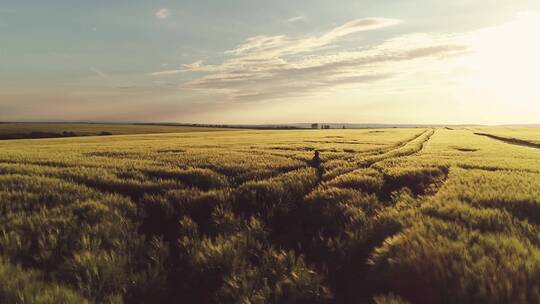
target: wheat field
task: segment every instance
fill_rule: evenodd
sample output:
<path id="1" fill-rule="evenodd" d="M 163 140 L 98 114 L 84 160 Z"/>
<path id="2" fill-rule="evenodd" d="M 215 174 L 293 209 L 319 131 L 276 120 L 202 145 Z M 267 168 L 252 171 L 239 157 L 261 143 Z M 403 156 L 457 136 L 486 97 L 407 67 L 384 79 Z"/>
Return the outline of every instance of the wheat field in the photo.
<path id="1" fill-rule="evenodd" d="M 344 130 L 204 130 L 193 128 L 177 133 L 142 134 L 0 141 L 0 303 L 407 303 L 540 303 L 540 150 L 534 147 L 540 140 L 540 128 L 403 128 Z"/>

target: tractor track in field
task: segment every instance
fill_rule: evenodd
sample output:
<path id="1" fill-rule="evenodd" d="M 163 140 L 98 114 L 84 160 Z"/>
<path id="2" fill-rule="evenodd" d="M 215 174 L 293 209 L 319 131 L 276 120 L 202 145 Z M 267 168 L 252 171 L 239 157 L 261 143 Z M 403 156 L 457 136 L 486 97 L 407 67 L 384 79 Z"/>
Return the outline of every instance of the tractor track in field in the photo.
<path id="1" fill-rule="evenodd" d="M 425 147 L 427 143 L 435 133 L 435 129 L 430 129 L 432 130 L 427 130 L 421 133 L 409 140 L 391 149 L 380 154 L 370 155 L 373 159 L 368 159 L 361 161 L 357 163 L 355 168 L 350 169 L 334 177 L 328 181 L 332 180 L 338 177 L 349 173 L 359 169 L 365 168 L 369 168 L 378 163 L 388 159 L 403 157 L 414 155 L 421 152 Z M 402 154 L 392 155 L 392 153 L 397 151 L 402 148 L 403 148 L 412 143 L 426 134 L 428 134 L 425 139 L 421 143 L 419 149 L 415 149 L 412 151 L 408 151 Z M 380 155 L 380 159 L 376 156 Z M 386 156 L 385 154 L 391 154 Z"/>
<path id="2" fill-rule="evenodd" d="M 404 147 L 426 134 L 433 130 L 426 130 L 414 136 L 405 141 L 397 143 L 397 144 L 379 149 L 354 153 L 354 155 L 349 157 L 337 158 L 338 159 L 346 161 L 352 161 L 355 157 L 359 155 L 367 157 L 372 157 L 383 156 L 384 154 L 391 153 L 394 151 Z M 267 152 L 263 154 L 281 157 L 293 160 L 298 161 L 304 162 L 306 167 L 311 167 L 311 161 L 292 156 L 283 155 L 270 152 Z M 356 167 L 336 176 L 335 178 L 349 173 L 355 170 L 369 167 L 376 163 L 385 160 L 391 157 L 376 160 L 376 161 L 367 165 L 363 165 Z M 297 168 L 292 170 L 280 173 L 260 180 L 264 180 L 278 177 L 291 171 L 297 170 L 301 168 Z M 430 134 L 422 144 L 422 146 L 420 150 L 414 153 L 420 152 L 423 148 L 425 144 L 433 134 Z M 321 184 L 324 180 L 324 176 L 318 181 L 317 186 Z M 315 147 L 314 151 L 318 150 Z M 408 156 L 407 154 L 402 156 Z M 413 153 L 408 155 L 413 155 Z M 317 187 L 315 185 L 314 189 Z"/>
<path id="3" fill-rule="evenodd" d="M 454 167 L 459 168 L 466 170 L 477 170 L 493 172 L 499 171 L 502 172 L 520 172 L 535 173 L 540 173 L 540 170 L 534 170 L 523 168 L 506 168 L 490 167 L 474 165 L 462 164 L 457 164 L 459 165 L 454 165 Z"/>
<path id="4" fill-rule="evenodd" d="M 411 156 L 420 153 L 425 147 L 427 143 L 435 133 L 435 130 L 427 130 L 418 136 L 404 144 L 394 149 L 390 150 L 383 154 L 381 159 L 379 159 L 372 161 L 370 161 L 364 166 L 357 169 L 364 168 L 368 168 L 378 163 L 388 159 L 404 157 Z M 388 157 L 384 157 L 385 153 L 391 154 L 402 148 L 403 148 L 412 143 L 419 138 L 426 134 L 428 134 L 425 139 L 421 141 L 419 150 L 408 151 L 402 154 L 394 155 L 389 155 Z"/>
<path id="5" fill-rule="evenodd" d="M 410 138 L 392 145 L 376 149 L 363 151 L 355 153 L 350 153 L 354 155 L 351 156 L 342 158 L 343 160 L 348 161 L 352 160 L 359 155 L 368 157 L 372 156 L 383 155 L 404 147 L 422 136 L 428 132 L 429 132 L 429 130 L 425 130 L 425 131 L 419 133 Z"/>
<path id="6" fill-rule="evenodd" d="M 488 133 L 474 132 L 475 135 L 481 136 L 489 138 L 509 144 L 514 145 L 540 149 L 540 144 L 524 140 L 513 138 L 504 137 L 491 134 Z"/>

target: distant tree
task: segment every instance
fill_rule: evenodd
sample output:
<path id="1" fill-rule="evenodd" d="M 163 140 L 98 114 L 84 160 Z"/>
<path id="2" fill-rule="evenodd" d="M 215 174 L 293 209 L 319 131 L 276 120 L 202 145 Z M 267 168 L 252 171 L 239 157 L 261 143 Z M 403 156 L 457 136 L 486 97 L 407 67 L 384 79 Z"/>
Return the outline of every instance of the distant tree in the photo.
<path id="1" fill-rule="evenodd" d="M 311 128 L 314 129 L 318 129 L 319 128 L 319 124 L 317 123 L 313 123 L 312 125 L 311 123 Z"/>
<path id="2" fill-rule="evenodd" d="M 76 133 L 71 131 L 63 131 L 62 136 L 67 137 L 72 137 L 76 136 Z"/>
<path id="3" fill-rule="evenodd" d="M 346 129 L 346 126 L 344 125 L 343 124 L 342 129 Z"/>

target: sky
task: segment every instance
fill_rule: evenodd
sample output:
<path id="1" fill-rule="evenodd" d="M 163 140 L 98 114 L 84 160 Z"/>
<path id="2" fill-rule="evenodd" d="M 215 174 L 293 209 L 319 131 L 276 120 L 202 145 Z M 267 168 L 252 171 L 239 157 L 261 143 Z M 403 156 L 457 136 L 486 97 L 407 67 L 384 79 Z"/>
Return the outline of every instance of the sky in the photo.
<path id="1" fill-rule="evenodd" d="M 92 1 L 70 0 L 0 0 L 0 121 L 80 121 L 251 124 L 319 122 L 336 123 L 495 124 L 540 123 L 540 0 L 497 1 L 493 0 L 458 0 L 450 1 L 420 0 L 342 0 L 338 1 L 314 0 L 144 1 L 140 0 Z"/>

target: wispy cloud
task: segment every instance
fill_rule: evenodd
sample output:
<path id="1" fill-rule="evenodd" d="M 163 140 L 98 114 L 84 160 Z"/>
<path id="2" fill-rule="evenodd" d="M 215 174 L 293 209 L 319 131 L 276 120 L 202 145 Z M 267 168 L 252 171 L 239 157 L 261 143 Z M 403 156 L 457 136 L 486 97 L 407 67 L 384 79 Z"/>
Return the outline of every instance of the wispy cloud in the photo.
<path id="1" fill-rule="evenodd" d="M 167 70 L 151 73 L 152 76 L 164 76 L 175 75 L 180 73 L 184 71 L 185 70 L 178 69 L 174 70 L 174 69 L 172 70 Z"/>
<path id="2" fill-rule="evenodd" d="M 90 67 L 89 70 L 94 73 L 100 77 L 105 79 L 109 79 L 110 77 L 110 76 L 101 70 L 97 68 L 93 67 Z"/>
<path id="3" fill-rule="evenodd" d="M 183 72 L 196 71 L 202 70 L 203 64 L 205 69 L 206 70 L 210 66 L 204 65 L 204 61 L 200 60 L 190 64 L 186 64 L 182 65 L 182 68 L 165 70 L 151 73 L 152 76 L 167 76 L 179 74 Z M 164 66 L 168 66 L 168 64 L 166 65 L 161 65 Z"/>
<path id="4" fill-rule="evenodd" d="M 360 32 L 378 29 L 399 24 L 401 20 L 385 18 L 366 18 L 364 19 L 359 19 L 348 22 L 321 35 L 317 36 L 310 36 L 302 38 L 291 38 L 283 35 L 273 36 L 257 36 L 247 39 L 246 42 L 235 49 L 224 52 L 228 54 L 262 58 L 268 58 L 277 57 L 285 55 L 309 52 L 328 45 L 345 36 Z"/>
<path id="5" fill-rule="evenodd" d="M 159 19 L 165 19 L 171 16 L 171 12 L 170 9 L 164 8 L 160 8 L 155 14 L 155 16 Z"/>
<path id="6" fill-rule="evenodd" d="M 284 35 L 270 36 L 257 36 L 247 39 L 244 43 L 224 53 L 230 57 L 219 64 L 206 64 L 200 61 L 185 65 L 181 69 L 154 73 L 158 75 L 186 72 L 206 72 L 206 75 L 182 84 L 181 88 L 197 90 L 203 92 L 224 94 L 230 100 L 255 101 L 294 96 L 308 95 L 345 85 L 358 85 L 387 79 L 406 72 L 410 69 L 410 63 L 422 60 L 437 60 L 467 52 L 467 47 L 458 36 L 427 34 L 415 34 L 398 37 L 370 47 L 336 50 L 324 47 L 335 46 L 343 38 L 360 32 L 378 29 L 399 24 L 400 20 L 384 18 L 365 18 L 351 21 L 321 34 L 298 38 L 289 37 Z"/>
<path id="7" fill-rule="evenodd" d="M 292 23 L 301 21 L 305 21 L 307 18 L 304 16 L 297 16 L 287 19 L 287 22 Z"/>

